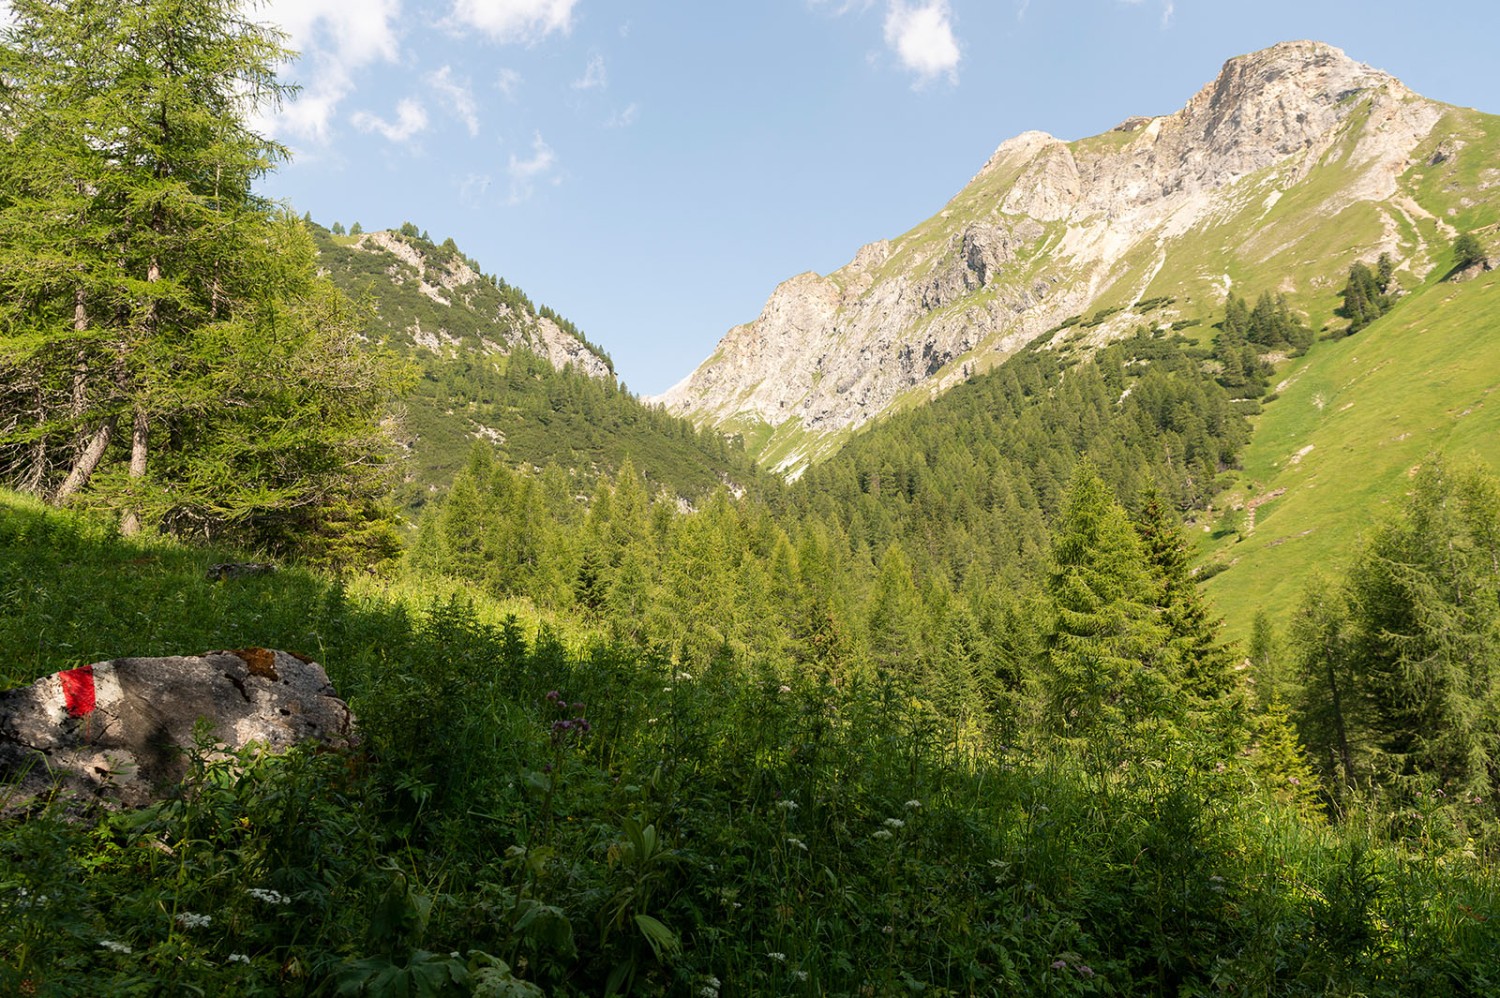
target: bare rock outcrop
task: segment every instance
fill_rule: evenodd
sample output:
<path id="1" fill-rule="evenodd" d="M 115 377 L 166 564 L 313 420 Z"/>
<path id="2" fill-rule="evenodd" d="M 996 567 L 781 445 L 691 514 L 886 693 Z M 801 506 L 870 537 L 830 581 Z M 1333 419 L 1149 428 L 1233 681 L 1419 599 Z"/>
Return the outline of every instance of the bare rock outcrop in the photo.
<path id="1" fill-rule="evenodd" d="M 115 659 L 47 676 L 29 686 L 0 692 L 0 814 L 25 809 L 55 788 L 77 807 L 95 799 L 112 805 L 139 806 L 169 795 L 186 773 L 197 721 L 207 721 L 219 742 L 231 752 L 255 743 L 275 753 L 307 740 L 342 748 L 354 741 L 353 718 L 320 665 L 296 653 L 254 648 L 184 657 Z"/>

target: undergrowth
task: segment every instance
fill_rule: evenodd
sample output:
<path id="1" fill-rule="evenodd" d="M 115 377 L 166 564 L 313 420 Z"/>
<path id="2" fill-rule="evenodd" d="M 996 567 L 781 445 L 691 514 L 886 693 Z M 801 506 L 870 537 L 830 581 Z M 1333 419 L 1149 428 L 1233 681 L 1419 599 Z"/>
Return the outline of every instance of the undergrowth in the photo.
<path id="1" fill-rule="evenodd" d="M 1386 816 L 1355 805 L 1340 824 L 1309 823 L 1263 796 L 1232 758 L 1221 767 L 1178 761 L 1101 771 L 1050 745 L 956 748 L 910 690 L 888 685 L 833 687 L 722 656 L 684 668 L 594 639 L 503 619 L 456 593 L 423 603 L 292 571 L 216 585 L 202 579 L 213 554 L 150 541 L 127 545 L 87 522 L 9 500 L 0 509 L 0 653 L 7 687 L 63 667 L 125 654 L 190 653 L 259 643 L 315 653 L 361 720 L 360 749 L 214 761 L 206 731 L 181 794 L 150 808 L 71 822 L 47 811 L 0 826 L 0 994 L 460 994 L 885 995 L 1310 993 L 1480 995 L 1500 988 L 1496 874 L 1479 854 L 1430 831 L 1442 814 Z"/>

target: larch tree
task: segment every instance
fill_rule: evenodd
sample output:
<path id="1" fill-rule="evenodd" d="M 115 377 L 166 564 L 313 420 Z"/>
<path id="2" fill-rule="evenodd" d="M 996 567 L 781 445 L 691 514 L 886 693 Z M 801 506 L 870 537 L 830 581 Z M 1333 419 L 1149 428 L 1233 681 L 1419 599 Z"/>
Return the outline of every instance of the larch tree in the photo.
<path id="1" fill-rule="evenodd" d="M 0 160 L 0 383 L 0 468 L 11 482 L 60 502 L 80 495 L 119 511 L 125 533 L 149 520 L 180 532 L 235 533 L 273 544 L 304 531 L 332 506 L 343 519 L 356 507 L 376 516 L 388 433 L 375 424 L 404 380 L 354 344 L 361 315 L 317 273 L 311 240 L 299 222 L 253 189 L 286 151 L 249 127 L 254 114 L 274 108 L 287 93 L 274 68 L 287 54 L 276 31 L 245 17 L 237 0 L 14 0 L 0 64 L 0 131 L 8 140 Z"/>

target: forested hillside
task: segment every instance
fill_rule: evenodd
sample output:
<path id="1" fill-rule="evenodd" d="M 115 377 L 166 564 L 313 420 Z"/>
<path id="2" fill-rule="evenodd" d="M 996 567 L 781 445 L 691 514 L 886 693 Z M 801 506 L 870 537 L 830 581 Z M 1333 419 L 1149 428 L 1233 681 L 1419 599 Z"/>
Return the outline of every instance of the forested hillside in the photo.
<path id="1" fill-rule="evenodd" d="M 493 445 L 500 460 L 513 467 L 570 469 L 573 491 L 588 492 L 599 473 L 615 473 L 627 459 L 647 478 L 650 488 L 693 499 L 728 481 L 740 488 L 774 488 L 737 445 L 637 400 L 615 377 L 609 358 L 568 320 L 497 276 L 487 275 L 449 239 L 438 245 L 410 222 L 398 230 L 346 235 L 310 223 L 320 266 L 329 280 L 366 309 L 362 334 L 374 344 L 409 359 L 419 373 L 414 389 L 403 398 L 404 457 L 402 503 L 414 509 L 447 489 L 476 439 Z"/>

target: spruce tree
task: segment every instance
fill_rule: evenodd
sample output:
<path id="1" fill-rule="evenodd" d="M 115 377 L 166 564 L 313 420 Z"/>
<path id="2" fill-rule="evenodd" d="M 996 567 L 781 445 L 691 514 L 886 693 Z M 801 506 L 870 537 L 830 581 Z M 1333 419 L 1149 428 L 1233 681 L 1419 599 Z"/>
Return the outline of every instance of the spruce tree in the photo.
<path id="1" fill-rule="evenodd" d="M 1101 760 L 1118 759 L 1126 750 L 1146 751 L 1148 741 L 1157 748 L 1177 735 L 1176 723 L 1182 716 L 1181 688 L 1167 633 L 1156 607 L 1157 589 L 1145 554 L 1125 512 L 1090 463 L 1081 461 L 1069 487 L 1053 536 L 1052 563 L 1048 587 L 1051 620 L 1044 643 L 1046 703 L 1052 726 L 1067 737 L 1087 738 Z"/>

